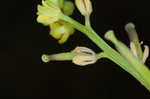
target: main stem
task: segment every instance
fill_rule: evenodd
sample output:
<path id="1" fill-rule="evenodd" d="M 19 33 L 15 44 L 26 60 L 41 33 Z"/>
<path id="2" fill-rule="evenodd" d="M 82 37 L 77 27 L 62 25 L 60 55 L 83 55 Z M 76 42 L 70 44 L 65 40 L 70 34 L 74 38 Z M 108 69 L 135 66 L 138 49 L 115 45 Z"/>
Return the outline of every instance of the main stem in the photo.
<path id="1" fill-rule="evenodd" d="M 75 28 L 83 33 L 87 36 L 100 48 L 106 53 L 110 60 L 111 60 L 116 63 L 120 66 L 126 71 L 128 72 L 133 76 L 139 81 L 150 91 L 150 86 L 149 84 L 144 82 L 145 81 L 141 76 L 141 75 L 137 73 L 133 67 L 131 66 L 130 65 L 127 60 L 123 57 L 117 52 L 108 45 L 103 39 L 98 36 L 100 35 L 96 35 L 98 34 L 94 32 L 96 31 L 91 30 L 93 29 L 88 28 L 85 26 L 81 24 L 69 17 L 62 14 L 61 17 L 61 19 L 69 23 Z"/>

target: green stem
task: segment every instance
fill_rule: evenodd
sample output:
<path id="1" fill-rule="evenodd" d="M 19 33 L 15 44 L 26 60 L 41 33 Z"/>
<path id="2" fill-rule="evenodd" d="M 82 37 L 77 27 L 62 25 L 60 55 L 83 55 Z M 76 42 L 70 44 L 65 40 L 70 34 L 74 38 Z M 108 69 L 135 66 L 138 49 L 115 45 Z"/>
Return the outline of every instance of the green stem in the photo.
<path id="1" fill-rule="evenodd" d="M 87 36 L 100 48 L 104 51 L 109 58 L 111 60 L 116 63 L 122 68 L 126 71 L 130 73 L 133 76 L 139 81 L 150 91 L 149 87 L 148 89 L 147 87 L 149 86 L 145 86 L 144 82 L 143 84 L 143 78 L 142 80 L 141 75 L 139 75 L 136 71 L 128 62 L 128 61 L 117 52 L 108 45 L 103 39 L 98 36 L 100 35 L 97 35 L 95 31 L 92 30 L 92 29 L 85 26 L 81 24 L 69 17 L 62 14 L 61 17 L 61 19 L 69 23 L 75 28 L 83 33 Z"/>
<path id="2" fill-rule="evenodd" d="M 89 14 L 88 16 L 85 16 L 85 26 L 89 27 L 90 29 L 91 27 L 90 18 Z"/>
<path id="3" fill-rule="evenodd" d="M 144 81 L 141 77 L 139 73 L 136 72 L 134 67 L 131 67 L 128 63 L 128 65 L 126 63 L 126 66 L 129 66 L 130 66 L 130 67 L 126 69 L 127 68 L 122 68 L 128 72 L 139 81 L 143 84 L 141 85 L 148 86 L 146 85 L 145 85 Z M 106 58 L 114 62 L 115 62 L 114 58 L 110 57 L 110 56 L 103 52 L 102 52 L 98 54 L 97 55 L 97 59 Z M 117 63 L 115 64 L 118 64 L 120 66 L 123 64 Z M 126 60 L 125 58 L 124 60 Z"/>
<path id="4" fill-rule="evenodd" d="M 121 65 L 123 69 L 124 68 L 125 70 L 125 66 L 126 68 L 128 64 L 125 60 L 124 62 L 124 58 L 117 52 L 113 49 L 106 43 L 104 43 L 106 42 L 102 39 L 92 30 L 79 23 L 71 18 L 62 14 L 62 20 L 67 21 L 69 23 L 75 28 L 83 33 L 87 36 L 100 48 L 106 53 L 115 61 L 117 61 L 117 63 Z"/>

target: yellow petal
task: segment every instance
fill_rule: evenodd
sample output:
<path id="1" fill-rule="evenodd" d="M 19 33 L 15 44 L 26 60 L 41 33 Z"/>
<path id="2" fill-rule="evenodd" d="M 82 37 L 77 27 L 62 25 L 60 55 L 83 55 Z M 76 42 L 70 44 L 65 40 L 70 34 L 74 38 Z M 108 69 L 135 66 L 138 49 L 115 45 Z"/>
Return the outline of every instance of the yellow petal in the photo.
<path id="1" fill-rule="evenodd" d="M 45 25 L 48 25 L 52 23 L 57 21 L 58 19 L 59 18 L 55 17 L 46 16 L 42 14 L 40 14 L 37 18 L 37 22 L 41 23 Z"/>

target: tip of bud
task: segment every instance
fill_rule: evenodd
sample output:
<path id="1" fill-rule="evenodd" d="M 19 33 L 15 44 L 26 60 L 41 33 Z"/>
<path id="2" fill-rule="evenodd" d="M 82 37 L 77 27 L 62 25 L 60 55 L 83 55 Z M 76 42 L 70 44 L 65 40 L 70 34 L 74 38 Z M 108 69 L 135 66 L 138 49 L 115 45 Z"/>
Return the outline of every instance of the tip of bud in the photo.
<path id="1" fill-rule="evenodd" d="M 135 29 L 135 25 L 134 24 L 130 22 L 131 23 L 126 24 L 125 27 L 126 32 L 130 32 L 131 30 Z"/>
<path id="2" fill-rule="evenodd" d="M 50 57 L 49 56 L 44 54 L 44 56 L 43 54 L 41 58 L 42 60 L 42 61 L 46 63 L 50 61 Z"/>

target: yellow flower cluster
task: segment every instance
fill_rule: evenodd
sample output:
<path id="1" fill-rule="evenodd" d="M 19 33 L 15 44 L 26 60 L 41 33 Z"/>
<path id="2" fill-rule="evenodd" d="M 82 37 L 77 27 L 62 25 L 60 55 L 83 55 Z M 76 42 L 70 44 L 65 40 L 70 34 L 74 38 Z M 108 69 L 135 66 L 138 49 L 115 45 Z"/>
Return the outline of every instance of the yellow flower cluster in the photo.
<path id="1" fill-rule="evenodd" d="M 68 23 L 61 20 L 60 19 L 60 15 L 63 13 L 67 15 L 71 15 L 73 13 L 74 7 L 73 3 L 69 1 L 57 0 L 42 0 L 42 5 L 38 5 L 37 10 L 38 8 L 37 16 L 38 14 L 37 21 L 38 22 L 46 26 L 49 26 L 51 31 L 50 30 L 50 35 L 56 39 L 60 41 L 57 41 L 61 44 L 64 44 L 62 43 L 66 42 L 70 35 L 72 35 L 74 31 L 74 28 Z M 63 6 L 64 4 L 64 8 Z"/>

